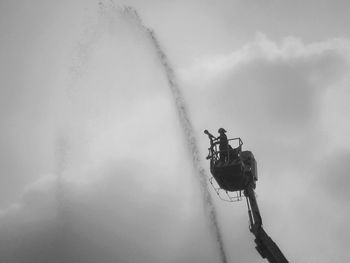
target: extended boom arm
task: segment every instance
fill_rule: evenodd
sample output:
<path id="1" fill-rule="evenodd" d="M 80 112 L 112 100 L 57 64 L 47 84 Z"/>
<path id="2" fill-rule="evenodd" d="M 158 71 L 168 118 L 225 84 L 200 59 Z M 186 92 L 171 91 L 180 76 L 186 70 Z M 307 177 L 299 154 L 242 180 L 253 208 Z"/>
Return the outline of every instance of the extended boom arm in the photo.
<path id="1" fill-rule="evenodd" d="M 276 243 L 269 237 L 262 227 L 262 221 L 257 202 L 255 196 L 254 190 L 249 186 L 245 191 L 245 195 L 247 200 L 249 220 L 250 220 L 250 231 L 254 234 L 255 238 L 256 248 L 259 253 L 262 257 L 267 259 L 271 263 L 288 263 L 287 259 L 286 259 L 281 251 L 278 247 Z"/>

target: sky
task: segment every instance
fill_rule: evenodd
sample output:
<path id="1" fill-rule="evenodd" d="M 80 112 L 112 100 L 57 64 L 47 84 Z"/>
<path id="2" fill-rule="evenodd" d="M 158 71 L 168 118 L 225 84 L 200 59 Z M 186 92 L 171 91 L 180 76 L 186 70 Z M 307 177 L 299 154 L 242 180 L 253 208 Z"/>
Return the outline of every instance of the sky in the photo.
<path id="1" fill-rule="evenodd" d="M 349 179 L 347 165 L 350 161 L 350 126 L 348 122 L 350 90 L 350 56 L 349 3 L 345 1 L 298 1 L 278 0 L 256 1 L 163 0 L 75 1 L 16 1 L 2 0 L 0 4 L 0 126 L 0 262 L 218 262 L 220 257 L 206 217 L 199 184 L 193 168 L 164 71 L 151 42 L 135 23 L 122 16 L 117 7 L 129 5 L 137 10 L 145 25 L 153 29 L 176 74 L 180 89 L 183 93 L 202 156 L 202 164 L 209 174 L 209 164 L 205 159 L 209 142 L 202 130 L 207 129 L 215 135 L 219 127 L 225 127 L 228 137 L 241 137 L 244 143 L 243 148 L 254 152 L 258 165 L 257 198 L 265 230 L 277 244 L 290 262 L 346 262 L 349 257 L 350 230 L 346 227 L 349 215 Z M 248 216 L 245 202 L 228 203 L 220 200 L 209 186 L 217 213 L 228 262 L 265 262 L 254 249 L 254 240 L 248 228 Z"/>

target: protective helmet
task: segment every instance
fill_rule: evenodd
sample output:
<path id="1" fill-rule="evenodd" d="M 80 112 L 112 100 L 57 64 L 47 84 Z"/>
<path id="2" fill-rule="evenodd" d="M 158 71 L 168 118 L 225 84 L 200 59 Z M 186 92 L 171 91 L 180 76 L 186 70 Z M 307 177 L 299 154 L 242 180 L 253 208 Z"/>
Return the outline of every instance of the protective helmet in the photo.
<path id="1" fill-rule="evenodd" d="M 219 128 L 218 133 L 226 133 L 226 130 L 223 128 Z"/>

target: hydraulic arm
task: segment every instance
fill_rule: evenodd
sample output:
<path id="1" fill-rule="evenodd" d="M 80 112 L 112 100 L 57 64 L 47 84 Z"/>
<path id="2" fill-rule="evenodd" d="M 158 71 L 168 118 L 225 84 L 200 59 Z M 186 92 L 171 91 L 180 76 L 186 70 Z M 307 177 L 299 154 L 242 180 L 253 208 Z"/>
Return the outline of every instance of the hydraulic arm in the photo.
<path id="1" fill-rule="evenodd" d="M 267 259 L 271 263 L 288 263 L 287 259 L 286 259 L 281 251 L 278 247 L 276 243 L 272 240 L 264 230 L 262 226 L 262 221 L 258 206 L 253 188 L 249 187 L 244 192 L 247 200 L 249 220 L 250 220 L 250 231 L 254 234 L 255 238 L 256 248 L 259 253 L 262 257 Z"/>

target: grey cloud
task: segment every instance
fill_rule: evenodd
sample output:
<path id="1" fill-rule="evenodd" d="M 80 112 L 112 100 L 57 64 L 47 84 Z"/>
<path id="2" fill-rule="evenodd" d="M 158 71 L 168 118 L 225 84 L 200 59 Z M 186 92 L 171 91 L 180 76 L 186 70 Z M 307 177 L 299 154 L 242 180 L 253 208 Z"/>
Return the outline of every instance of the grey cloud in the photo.
<path id="1" fill-rule="evenodd" d="M 211 238 L 204 219 L 197 218 L 202 212 L 202 207 L 183 213 L 184 199 L 177 196 L 174 191 L 170 191 L 161 187 L 157 190 L 146 188 L 140 182 L 139 177 L 151 173 L 159 173 L 159 182 L 167 181 L 162 173 L 133 160 L 131 164 L 128 160 L 118 164 L 112 164 L 96 171 L 101 175 L 89 183 L 89 186 L 82 187 L 81 183 L 63 182 L 63 199 L 57 199 L 57 182 L 55 178 L 45 179 L 31 187 L 24 196 L 19 209 L 3 215 L 0 226 L 1 260 L 8 262 L 95 262 L 99 261 L 110 262 L 178 262 L 179 257 L 185 260 L 190 259 L 210 262 L 211 253 L 216 254 L 212 249 Z M 207 253 L 201 250 L 206 247 Z M 200 248 L 202 256 L 198 255 Z"/>
<path id="2" fill-rule="evenodd" d="M 347 248 L 350 232 L 346 226 L 350 212 L 348 201 L 350 197 L 348 189 L 350 183 L 348 169 L 348 163 L 350 159 L 349 150 L 339 150 L 327 152 L 327 148 L 318 154 L 319 157 L 317 162 L 312 162 L 308 168 L 307 174 L 304 175 L 303 184 L 298 186 L 300 197 L 296 197 L 291 206 L 288 212 L 289 216 L 293 219 L 293 223 L 299 227 L 295 231 L 296 239 L 303 235 L 309 238 L 300 241 L 299 253 L 305 255 L 304 260 L 324 262 L 332 261 L 339 262 L 349 257 L 349 252 Z M 315 253 L 321 249 L 323 253 Z M 307 256 L 310 251 L 316 251 Z M 300 260 L 304 259 L 300 255 Z"/>
<path id="3" fill-rule="evenodd" d="M 321 162 L 317 166 L 317 176 L 313 179 L 315 179 L 314 185 L 323 187 L 320 190 L 325 192 L 326 195 L 343 205 L 345 209 L 347 203 L 350 198 L 349 185 L 350 187 L 350 172 L 348 167 L 350 160 L 350 150 L 340 150 L 336 152 L 324 153 L 324 157 Z"/>
<path id="4" fill-rule="evenodd" d="M 309 161 L 305 158 L 299 158 L 300 154 L 310 156 L 320 150 L 320 142 L 325 139 L 323 128 L 323 108 L 325 96 L 329 90 L 336 90 L 342 81 L 348 77 L 349 63 L 348 51 L 349 47 L 347 40 L 328 41 L 308 45 L 291 38 L 279 44 L 260 36 L 253 42 L 225 57 L 202 62 L 187 70 L 183 69 L 186 96 L 191 101 L 197 102 L 189 105 L 197 126 L 205 128 L 208 124 L 214 127 L 219 127 L 225 125 L 235 134 L 243 134 L 255 148 L 265 164 L 270 163 L 286 171 L 296 166 L 288 161 L 297 158 L 299 167 L 305 166 Z"/>
<path id="5" fill-rule="evenodd" d="M 277 47 L 273 47 L 281 53 L 271 57 L 270 53 L 274 54 L 275 50 L 267 48 L 254 48 L 248 49 L 247 59 L 241 59 L 241 62 L 235 63 L 233 59 L 228 58 L 228 66 L 208 80 L 206 84 L 210 93 L 205 98 L 205 102 L 212 108 L 216 108 L 221 111 L 218 115 L 227 116 L 240 121 L 242 115 L 252 125 L 248 128 L 269 129 L 270 133 L 272 128 L 276 129 L 275 135 L 281 131 L 289 135 L 309 127 L 310 124 L 314 125 L 319 118 L 320 101 L 325 90 L 344 77 L 348 70 L 349 62 L 335 46 L 330 51 L 326 48 L 316 53 L 310 48 L 305 47 L 305 54 L 289 55 L 290 50 Z M 260 51 L 255 56 L 256 50 Z M 269 124 L 268 128 L 263 124 Z M 260 41 L 254 44 L 259 45 Z M 230 70 L 230 63 L 233 64 Z"/>

